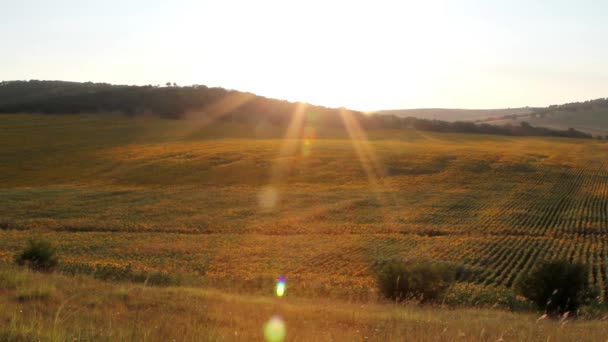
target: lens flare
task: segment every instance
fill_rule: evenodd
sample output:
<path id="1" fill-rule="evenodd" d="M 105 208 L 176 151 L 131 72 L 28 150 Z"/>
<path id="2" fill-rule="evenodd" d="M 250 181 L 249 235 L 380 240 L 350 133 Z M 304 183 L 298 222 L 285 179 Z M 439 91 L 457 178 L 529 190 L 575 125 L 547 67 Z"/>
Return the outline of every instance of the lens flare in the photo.
<path id="1" fill-rule="evenodd" d="M 279 195 L 277 190 L 274 186 L 269 186 L 264 188 L 259 192 L 258 196 L 258 200 L 260 208 L 264 211 L 270 211 L 274 210 L 277 204 Z"/>
<path id="2" fill-rule="evenodd" d="M 307 157 L 311 155 L 312 151 L 312 143 L 310 139 L 305 139 L 307 140 L 304 140 L 302 148 L 302 155 L 303 157 Z"/>
<path id="3" fill-rule="evenodd" d="M 268 342 L 280 342 L 284 340 L 286 335 L 286 329 L 285 324 L 282 319 L 278 316 L 274 316 L 268 321 L 264 325 L 263 329 L 265 340 Z"/>
<path id="4" fill-rule="evenodd" d="M 275 288 L 276 294 L 279 298 L 280 297 L 284 296 L 286 289 L 286 281 L 284 277 L 280 277 L 277 281 Z"/>

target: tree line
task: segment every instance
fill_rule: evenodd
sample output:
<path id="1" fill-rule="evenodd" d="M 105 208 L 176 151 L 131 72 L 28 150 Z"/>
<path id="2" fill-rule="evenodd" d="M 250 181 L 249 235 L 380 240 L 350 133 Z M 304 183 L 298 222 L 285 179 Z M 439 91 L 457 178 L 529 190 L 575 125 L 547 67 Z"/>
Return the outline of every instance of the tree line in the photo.
<path id="1" fill-rule="evenodd" d="M 221 88 L 196 85 L 179 87 L 174 83 L 167 82 L 166 86 L 152 85 L 141 86 L 113 85 L 105 83 L 50 81 L 29 80 L 31 81 L 8 81 L 0 82 L 0 113 L 33 113 L 60 114 L 120 112 L 130 116 L 145 115 L 156 115 L 164 118 L 179 119 L 193 113 L 216 120 L 249 123 L 266 122 L 277 125 L 286 125 L 301 104 L 258 96 L 254 94 Z M 349 111 L 365 129 L 398 129 L 411 128 L 426 131 L 489 134 L 520 136 L 547 136 L 591 138 L 591 135 L 573 129 L 557 130 L 532 126 L 528 124 L 498 126 L 471 122 L 450 122 L 410 117 L 402 118 L 392 115 L 369 115 L 356 111 Z M 345 108 L 331 108 L 313 105 L 306 105 L 306 113 L 312 113 L 316 124 L 334 127 L 344 127 L 340 114 Z"/>
<path id="2" fill-rule="evenodd" d="M 608 110 L 608 98 L 601 98 L 597 99 L 580 102 L 575 102 L 558 105 L 551 105 L 547 107 L 543 108 L 535 108 L 534 113 L 541 115 L 555 112 L 560 111 L 575 112 L 580 111 L 589 111 L 598 109 L 601 110 Z"/>

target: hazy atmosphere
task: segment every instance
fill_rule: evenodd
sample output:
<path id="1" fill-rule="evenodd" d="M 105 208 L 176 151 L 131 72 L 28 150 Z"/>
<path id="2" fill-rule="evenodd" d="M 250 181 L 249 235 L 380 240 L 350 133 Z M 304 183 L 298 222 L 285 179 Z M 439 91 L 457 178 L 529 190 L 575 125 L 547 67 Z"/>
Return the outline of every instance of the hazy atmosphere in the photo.
<path id="1" fill-rule="evenodd" d="M 608 134 L 608 1 L 300 1 L 23 1 L 3 1 L 0 16 L 0 341 L 263 341 L 267 342 L 350 341 L 605 341 L 608 334 Z"/>
<path id="2" fill-rule="evenodd" d="M 361 110 L 431 107 L 467 108 L 496 108 L 538 106 L 597 98 L 605 95 L 608 88 L 608 46 L 603 42 L 608 35 L 607 3 L 599 1 L 326 1 L 125 1 L 111 0 L 100 2 L 68 0 L 50 1 L 4 1 L 0 13 L 1 51 L 0 76 L 3 80 L 24 79 L 52 79 L 106 82 L 121 84 L 163 84 L 174 81 L 180 85 L 199 84 L 225 87 L 272 97 Z"/>

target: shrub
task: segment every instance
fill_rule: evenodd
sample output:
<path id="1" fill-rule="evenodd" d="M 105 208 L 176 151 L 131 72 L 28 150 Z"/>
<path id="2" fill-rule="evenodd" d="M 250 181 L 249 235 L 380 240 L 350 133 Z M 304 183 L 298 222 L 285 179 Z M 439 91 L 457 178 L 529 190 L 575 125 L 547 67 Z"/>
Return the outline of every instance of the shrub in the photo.
<path id="1" fill-rule="evenodd" d="M 423 260 L 417 260 L 408 262 L 392 261 L 387 262 L 379 271 L 377 277 L 377 281 L 381 294 L 385 297 L 392 300 L 399 301 L 406 299 L 416 299 L 423 302 L 436 300 L 450 285 L 455 280 L 456 274 L 456 270 L 450 265 L 444 263 L 434 262 Z"/>
<path id="2" fill-rule="evenodd" d="M 479 284 L 464 282 L 459 282 L 450 287 L 445 294 L 442 303 L 452 306 L 464 306 L 501 308 L 515 310 L 528 310 L 532 309 L 532 303 L 522 296 L 518 295 L 511 289 L 500 286 L 486 286 Z"/>
<path id="3" fill-rule="evenodd" d="M 49 272 L 54 270 L 58 263 L 58 258 L 56 254 L 56 250 L 49 241 L 44 240 L 30 239 L 26 248 L 15 256 L 15 262 L 20 265 L 25 265 L 36 271 L 42 271 Z"/>
<path id="4" fill-rule="evenodd" d="M 520 279 L 515 285 L 521 294 L 531 300 L 540 310 L 544 310 L 548 313 L 557 313 L 562 314 L 566 312 L 570 312 L 574 313 L 579 306 L 589 301 L 592 297 L 588 279 L 588 269 L 585 265 L 576 263 L 571 263 L 564 261 L 555 261 L 542 264 Z"/>

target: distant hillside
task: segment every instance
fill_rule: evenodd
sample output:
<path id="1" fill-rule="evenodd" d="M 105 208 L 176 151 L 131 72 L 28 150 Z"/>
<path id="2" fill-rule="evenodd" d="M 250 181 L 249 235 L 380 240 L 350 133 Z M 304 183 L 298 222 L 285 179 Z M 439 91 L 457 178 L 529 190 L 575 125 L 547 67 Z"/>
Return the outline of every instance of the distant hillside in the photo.
<path id="1" fill-rule="evenodd" d="M 497 118 L 509 115 L 519 115 L 531 113 L 534 109 L 532 108 L 526 107 L 524 108 L 492 109 L 454 109 L 432 108 L 409 109 L 384 110 L 375 112 L 376 114 L 385 115 L 393 115 L 401 117 L 413 117 L 425 119 L 431 119 L 454 122 L 455 121 L 469 121 L 484 120 L 490 118 Z"/>
<path id="2" fill-rule="evenodd" d="M 189 115 L 195 115 L 216 120 L 249 122 L 256 121 L 264 121 L 277 124 L 286 124 L 300 104 L 281 100 L 267 98 L 250 93 L 200 85 L 182 87 L 172 86 L 128 86 L 89 82 L 85 83 L 54 81 L 32 81 L 8 81 L 0 82 L 0 113 L 37 113 L 54 114 L 119 112 L 128 115 L 152 115 L 168 118 L 182 118 Z M 307 105 L 307 111 L 313 114 L 320 121 L 339 121 L 338 109 L 312 105 Z M 363 113 L 353 112 L 357 117 L 363 117 Z"/>
<path id="3" fill-rule="evenodd" d="M 61 97 L 95 93 L 112 89 L 119 89 L 127 87 L 125 86 L 113 85 L 104 83 L 55 81 L 44 81 L 32 80 L 30 81 L 4 81 L 0 82 L 0 107 L 15 106 L 20 104 L 36 102 Z"/>
<path id="4" fill-rule="evenodd" d="M 562 131 L 572 129 L 590 134 L 597 137 L 608 138 L 608 97 L 594 100 L 562 104 L 539 108 L 530 107 L 503 109 L 445 109 L 437 108 L 415 109 L 383 110 L 374 113 L 382 115 L 392 115 L 400 117 L 413 117 L 421 119 L 436 120 L 451 122 L 467 121 L 492 125 L 500 127 L 511 126 L 520 126 L 525 123 L 535 127 L 539 127 Z"/>
<path id="5" fill-rule="evenodd" d="M 554 105 L 544 108 L 537 108 L 531 113 L 523 115 L 507 116 L 496 119 L 490 119 L 482 120 L 486 123 L 501 126 L 507 124 L 511 124 L 516 125 L 522 122 L 527 122 L 534 126 L 544 127 L 562 130 L 571 128 L 591 134 L 595 136 L 608 137 L 608 98 L 606 99 L 600 99 L 583 102 L 570 103 L 562 105 Z"/>
<path id="6" fill-rule="evenodd" d="M 511 124 L 516 125 L 522 122 L 527 122 L 534 126 L 545 127 L 553 129 L 565 129 L 572 128 L 592 134 L 594 136 L 600 136 L 604 137 L 608 136 L 608 110 L 593 110 L 582 112 L 558 111 L 541 116 L 532 114 L 532 115 L 519 116 L 512 118 L 493 120 L 486 120 L 487 123 L 501 126 L 507 124 Z"/>
<path id="7" fill-rule="evenodd" d="M 262 124 L 270 124 L 276 126 L 287 126 L 298 112 L 302 115 L 302 124 L 320 127 L 345 127 L 345 121 L 355 119 L 363 129 L 415 129 L 427 131 L 489 134 L 523 136 L 551 136 L 589 138 L 589 135 L 575 130 L 555 130 L 523 124 L 500 126 L 485 124 L 477 124 L 470 120 L 466 122 L 461 117 L 456 120 L 440 120 L 408 117 L 387 113 L 383 115 L 366 115 L 360 112 L 347 110 L 343 108 L 331 108 L 262 97 L 256 94 L 201 85 L 181 87 L 175 86 L 129 86 L 87 82 L 83 83 L 55 81 L 6 81 L 0 83 L 0 113 L 33 113 L 56 114 L 95 113 L 102 115 L 110 113 L 122 113 L 129 116 L 156 116 L 164 118 L 179 119 L 193 117 L 215 121 L 234 122 L 257 125 Z M 527 109 L 511 109 L 494 111 L 479 111 L 489 114 L 520 113 Z"/>

